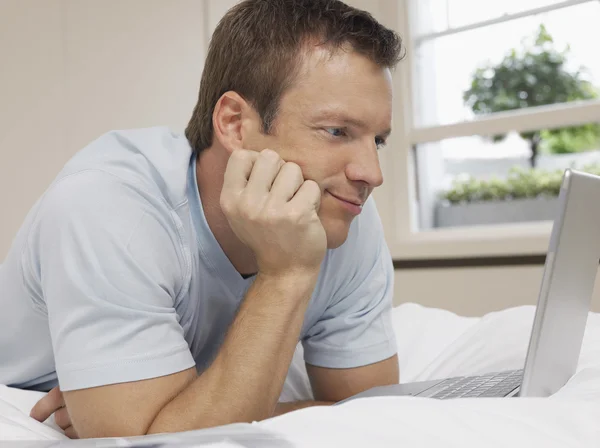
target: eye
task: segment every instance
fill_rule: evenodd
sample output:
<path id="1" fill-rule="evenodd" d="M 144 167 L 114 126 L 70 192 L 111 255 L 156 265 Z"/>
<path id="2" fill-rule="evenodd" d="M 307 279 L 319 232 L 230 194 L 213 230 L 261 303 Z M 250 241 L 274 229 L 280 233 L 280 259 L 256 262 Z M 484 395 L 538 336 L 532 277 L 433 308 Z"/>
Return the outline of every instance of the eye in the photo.
<path id="1" fill-rule="evenodd" d="M 325 131 L 334 137 L 343 137 L 347 136 L 346 130 L 343 128 L 338 128 L 334 127 L 332 128 L 325 128 Z"/>
<path id="2" fill-rule="evenodd" d="M 376 145 L 378 150 L 384 148 L 386 145 L 386 140 L 380 137 L 376 137 L 375 140 Z"/>

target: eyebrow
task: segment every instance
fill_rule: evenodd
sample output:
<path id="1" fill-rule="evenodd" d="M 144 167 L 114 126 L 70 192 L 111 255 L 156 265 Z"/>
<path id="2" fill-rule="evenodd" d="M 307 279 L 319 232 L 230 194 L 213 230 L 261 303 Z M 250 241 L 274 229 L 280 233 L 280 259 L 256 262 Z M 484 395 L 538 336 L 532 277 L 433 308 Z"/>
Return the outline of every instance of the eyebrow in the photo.
<path id="1" fill-rule="evenodd" d="M 365 122 L 359 119 L 353 118 L 342 113 L 333 111 L 324 111 L 315 116 L 317 120 L 331 120 L 340 122 L 349 125 L 365 129 L 369 127 Z M 392 131 L 391 128 L 387 128 L 387 129 L 377 135 L 377 137 L 386 138 L 390 135 Z"/>

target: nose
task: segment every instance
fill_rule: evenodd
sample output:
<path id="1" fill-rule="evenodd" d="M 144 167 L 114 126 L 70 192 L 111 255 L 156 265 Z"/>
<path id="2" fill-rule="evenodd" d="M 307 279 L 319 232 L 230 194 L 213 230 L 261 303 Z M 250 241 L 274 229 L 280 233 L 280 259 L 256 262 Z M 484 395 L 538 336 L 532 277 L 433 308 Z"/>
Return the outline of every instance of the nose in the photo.
<path id="1" fill-rule="evenodd" d="M 375 144 L 366 147 L 363 143 L 354 153 L 352 159 L 346 166 L 346 175 L 349 180 L 366 183 L 369 187 L 374 188 L 383 184 L 383 176 L 377 151 Z"/>

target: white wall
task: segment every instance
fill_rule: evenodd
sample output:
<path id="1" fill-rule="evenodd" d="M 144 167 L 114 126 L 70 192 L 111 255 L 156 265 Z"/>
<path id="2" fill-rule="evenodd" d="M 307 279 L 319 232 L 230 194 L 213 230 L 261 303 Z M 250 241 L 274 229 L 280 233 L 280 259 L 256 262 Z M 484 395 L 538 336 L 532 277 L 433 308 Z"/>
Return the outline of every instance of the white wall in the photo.
<path id="1" fill-rule="evenodd" d="M 91 1 L 69 0 L 0 0 L 0 210 L 0 261 L 4 258 L 13 237 L 29 209 L 70 156 L 91 140 L 111 129 L 164 125 L 180 130 L 184 128 L 196 100 L 205 51 L 205 2 L 196 0 L 113 0 Z"/>
<path id="2" fill-rule="evenodd" d="M 195 105 L 208 40 L 220 18 L 237 0 L 0 0 L 0 262 L 4 259 L 12 240 L 29 209 L 71 156 L 94 138 L 109 130 L 167 124 L 175 130 L 183 130 Z M 369 0 L 355 1 L 360 6 L 369 6 Z"/>
<path id="3" fill-rule="evenodd" d="M 12 239 L 29 209 L 70 156 L 92 139 L 111 129 L 166 124 L 177 130 L 183 129 L 195 104 L 207 39 L 222 15 L 236 0 L 0 0 L 0 261 L 4 258 Z M 413 301 L 472 315 L 515 305 L 536 302 L 542 267 L 511 268 L 417 270 L 397 271 L 396 276 L 396 303 Z M 384 12 L 382 5 L 390 0 L 349 0 L 352 5 L 369 9 L 389 27 L 397 19 Z M 600 304 L 596 293 L 595 303 Z"/>

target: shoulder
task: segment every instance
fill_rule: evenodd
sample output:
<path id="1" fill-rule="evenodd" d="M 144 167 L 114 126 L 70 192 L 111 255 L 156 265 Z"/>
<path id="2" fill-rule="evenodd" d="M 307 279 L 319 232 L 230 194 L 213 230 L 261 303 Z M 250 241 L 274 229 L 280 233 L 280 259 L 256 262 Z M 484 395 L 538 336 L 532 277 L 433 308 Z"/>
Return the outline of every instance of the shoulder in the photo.
<path id="1" fill-rule="evenodd" d="M 144 188 L 101 170 L 87 169 L 66 176 L 55 182 L 41 199 L 31 230 L 28 245 L 30 257 L 39 260 L 41 264 L 51 263 L 61 259 L 80 260 L 91 265 L 119 267 L 124 271 L 133 267 L 151 278 L 159 279 L 173 286 L 174 290 L 180 285 L 189 264 L 183 249 L 185 245 L 180 232 L 176 216 L 164 198 L 149 193 Z"/>
<path id="2" fill-rule="evenodd" d="M 40 199 L 36 220 L 37 224 L 58 225 L 68 225 L 74 227 L 85 225 L 88 231 L 97 230 L 103 230 L 124 238 L 145 214 L 169 216 L 170 207 L 161 196 L 154 195 L 139 184 L 125 180 L 112 173 L 99 169 L 89 168 L 72 173 L 57 179 Z"/>
<path id="3" fill-rule="evenodd" d="M 85 171 L 102 171 L 120 179 L 123 183 L 133 185 L 141 191 L 146 191 L 153 195 L 163 197 L 173 208 L 185 201 L 188 169 L 190 165 L 192 150 L 185 136 L 174 133 L 165 127 L 148 128 L 112 131 L 102 135 L 87 145 L 70 160 L 59 174 L 56 181 L 60 181 L 65 177 Z"/>
<path id="4" fill-rule="evenodd" d="M 110 131 L 94 140 L 75 155 L 64 167 L 39 201 L 33 227 L 42 230 L 62 227 L 71 229 L 71 236 L 114 243 L 130 249 L 137 248 L 141 256 L 153 255 L 168 262 L 170 254 L 179 261 L 176 265 L 190 263 L 184 257 L 186 243 L 182 224 L 175 210 L 187 202 L 188 171 L 190 166 L 192 152 L 186 137 L 174 133 L 165 127 Z"/>

